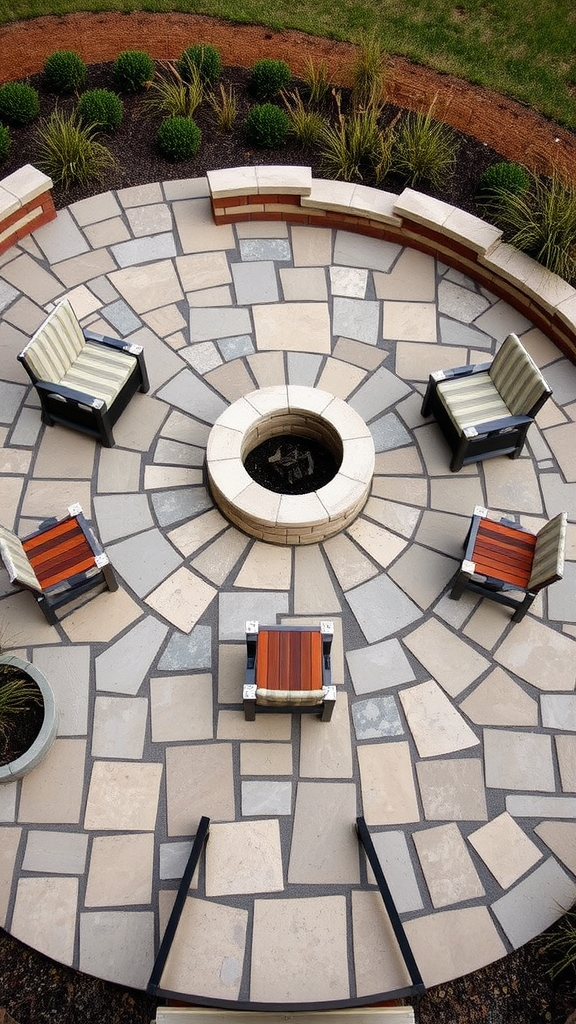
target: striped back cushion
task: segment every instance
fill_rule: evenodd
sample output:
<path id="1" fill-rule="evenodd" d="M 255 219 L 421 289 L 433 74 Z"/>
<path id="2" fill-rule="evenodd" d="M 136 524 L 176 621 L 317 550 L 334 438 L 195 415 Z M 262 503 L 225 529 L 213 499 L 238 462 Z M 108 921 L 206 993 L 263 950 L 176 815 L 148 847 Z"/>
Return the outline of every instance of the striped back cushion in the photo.
<path id="1" fill-rule="evenodd" d="M 257 688 L 256 693 L 256 700 L 258 705 L 271 705 L 276 704 L 287 705 L 315 705 L 321 703 L 326 696 L 327 692 L 325 688 L 318 690 L 280 690 L 261 688 Z"/>
<path id="2" fill-rule="evenodd" d="M 535 363 L 514 334 L 510 334 L 506 339 L 497 353 L 488 372 L 495 386 L 512 415 L 526 415 L 549 388 Z"/>
<path id="3" fill-rule="evenodd" d="M 487 372 L 483 372 L 458 378 L 444 380 L 437 384 L 437 391 L 446 410 L 457 429 L 461 432 L 468 427 L 476 427 L 485 422 L 501 419 L 509 416 L 509 411 Z"/>
<path id="4" fill-rule="evenodd" d="M 535 549 L 531 573 L 528 585 L 528 590 L 538 590 L 550 583 L 563 578 L 567 516 L 567 512 L 562 512 L 549 521 L 537 534 Z"/>
<path id="5" fill-rule="evenodd" d="M 95 343 L 87 343 L 74 362 L 62 378 L 60 383 L 73 389 L 84 392 L 94 398 L 102 399 L 109 408 L 122 389 L 136 365 L 135 357 L 119 350 Z"/>
<path id="6" fill-rule="evenodd" d="M 41 593 L 42 588 L 34 571 L 26 555 L 22 544 L 19 539 L 12 531 L 0 526 L 0 557 L 8 573 L 11 583 L 16 583 Z"/>
<path id="7" fill-rule="evenodd" d="M 36 377 L 40 380 L 52 383 L 60 383 L 70 366 L 85 346 L 84 335 L 69 301 L 64 299 L 54 310 L 35 334 L 23 351 L 22 355 Z"/>

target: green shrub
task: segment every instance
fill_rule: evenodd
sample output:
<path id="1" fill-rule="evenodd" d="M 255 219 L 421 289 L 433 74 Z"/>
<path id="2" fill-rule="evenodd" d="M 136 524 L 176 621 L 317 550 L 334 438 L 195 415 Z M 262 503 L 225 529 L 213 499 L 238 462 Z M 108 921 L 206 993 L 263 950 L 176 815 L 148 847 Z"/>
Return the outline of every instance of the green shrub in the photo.
<path id="1" fill-rule="evenodd" d="M 86 65 L 78 53 L 70 50 L 58 50 L 49 55 L 45 62 L 43 71 L 44 79 L 47 88 L 54 93 L 61 94 L 74 92 L 82 87 L 86 79 L 87 70 Z"/>
<path id="2" fill-rule="evenodd" d="M 530 184 L 530 176 L 528 171 L 519 164 L 508 162 L 500 162 L 491 166 L 483 173 L 478 184 L 476 198 L 481 203 L 489 203 L 496 193 L 504 190 L 518 195 L 526 191 Z"/>
<path id="3" fill-rule="evenodd" d="M 37 129 L 36 142 L 38 156 L 35 161 L 41 169 L 53 179 L 54 183 L 65 190 L 75 184 L 86 185 L 102 179 L 105 173 L 115 166 L 114 158 L 107 148 L 95 140 L 93 129 L 82 125 L 76 112 L 68 114 L 55 110 L 47 120 L 41 121 Z"/>
<path id="4" fill-rule="evenodd" d="M 246 134 L 251 144 L 259 147 L 270 148 L 278 146 L 285 141 L 290 129 L 290 120 L 287 113 L 276 105 L 268 103 L 251 107 L 246 119 Z"/>
<path id="5" fill-rule="evenodd" d="M 160 69 L 150 84 L 149 92 L 146 98 L 146 108 L 153 114 L 158 114 L 170 117 L 192 118 L 196 110 L 200 105 L 204 97 L 204 87 L 198 69 L 192 65 L 190 69 L 190 81 L 185 81 L 180 74 L 176 65 L 169 62 L 165 62 L 160 64 Z"/>
<path id="6" fill-rule="evenodd" d="M 173 116 L 164 119 L 159 128 L 157 136 L 157 144 L 163 156 L 174 162 L 192 158 L 198 150 L 201 142 L 201 130 L 191 118 Z"/>
<path id="7" fill-rule="evenodd" d="M 290 121 L 291 132 L 304 149 L 310 148 L 317 142 L 321 131 L 325 123 L 323 117 L 316 111 L 307 109 L 297 89 L 284 97 Z"/>
<path id="8" fill-rule="evenodd" d="M 148 82 L 152 80 L 154 73 L 154 62 L 147 52 L 138 50 L 127 50 L 120 53 L 113 65 L 113 72 L 117 86 L 124 92 L 136 92 L 142 90 Z"/>
<path id="9" fill-rule="evenodd" d="M 28 124 L 38 115 L 40 108 L 38 91 L 28 84 L 16 82 L 9 82 L 0 86 L 0 121 L 17 126 Z"/>
<path id="10" fill-rule="evenodd" d="M 222 131 L 230 131 L 234 124 L 236 118 L 237 106 L 236 97 L 232 85 L 226 90 L 221 82 L 219 85 L 219 96 L 214 92 L 209 93 L 207 97 L 208 102 L 213 111 L 215 124 Z"/>
<path id="11" fill-rule="evenodd" d="M 212 85 L 217 81 L 221 74 L 222 68 L 222 63 L 219 51 L 213 45 L 200 43 L 191 46 L 184 50 L 177 62 L 177 67 L 180 74 L 185 81 L 189 81 L 192 67 L 197 69 L 203 82 Z"/>
<path id="12" fill-rule="evenodd" d="M 96 130 L 109 133 L 116 131 L 121 122 L 123 114 L 123 105 L 119 95 L 107 89 L 94 89 L 84 92 L 80 97 L 77 109 L 79 117 L 83 125 L 92 126 Z"/>
<path id="13" fill-rule="evenodd" d="M 10 149 L 11 142 L 9 129 L 0 123 L 0 161 L 6 159 Z"/>
<path id="14" fill-rule="evenodd" d="M 424 183 L 434 189 L 438 189 L 445 184 L 447 177 L 452 174 L 455 166 L 456 144 L 455 136 L 449 127 L 433 118 L 431 109 L 426 113 L 411 113 L 400 123 L 397 133 L 393 160 L 394 170 L 405 179 L 409 187 L 417 187 Z"/>
<path id="15" fill-rule="evenodd" d="M 291 72 L 289 67 L 284 61 L 268 58 L 264 58 L 257 61 L 252 67 L 249 82 L 249 88 L 257 99 L 265 101 L 275 98 L 281 90 L 286 88 L 290 84 Z"/>

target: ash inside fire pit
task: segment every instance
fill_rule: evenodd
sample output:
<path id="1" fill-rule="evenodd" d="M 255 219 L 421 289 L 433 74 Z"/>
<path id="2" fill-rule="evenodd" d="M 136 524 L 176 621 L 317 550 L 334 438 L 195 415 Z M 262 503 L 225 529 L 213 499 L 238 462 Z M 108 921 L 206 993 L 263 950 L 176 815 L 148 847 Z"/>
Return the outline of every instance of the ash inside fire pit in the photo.
<path id="1" fill-rule="evenodd" d="M 265 440 L 247 455 L 244 463 L 246 471 L 258 484 L 276 493 L 300 495 L 315 491 L 327 484 L 337 474 L 339 466 L 333 453 L 326 446 L 315 440 L 304 436 L 280 435 Z"/>

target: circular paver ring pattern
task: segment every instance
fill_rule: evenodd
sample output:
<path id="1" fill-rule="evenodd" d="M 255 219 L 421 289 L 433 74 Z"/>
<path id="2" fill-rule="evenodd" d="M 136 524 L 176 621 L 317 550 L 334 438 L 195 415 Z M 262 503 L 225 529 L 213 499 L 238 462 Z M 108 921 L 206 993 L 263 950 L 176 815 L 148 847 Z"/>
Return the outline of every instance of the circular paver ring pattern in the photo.
<path id="1" fill-rule="evenodd" d="M 390 942 L 380 899 L 351 827 L 358 812 L 364 813 L 425 983 L 434 985 L 496 959 L 542 930 L 575 898 L 576 800 L 574 451 L 576 371 L 529 321 L 447 265 L 411 250 L 342 232 L 281 224 L 213 225 L 205 180 L 156 184 L 95 197 L 75 205 L 3 257 L 0 269 L 1 336 L 2 522 L 23 534 L 39 520 L 78 500 L 90 512 L 122 583 L 117 593 L 101 595 L 54 627 L 46 625 L 29 594 L 15 593 L 0 579 L 3 644 L 22 651 L 51 680 L 60 710 L 59 734 L 45 762 L 22 781 L 0 787 L 2 850 L 1 919 L 8 931 L 58 960 L 125 985 L 145 987 L 199 818 L 207 814 L 212 824 L 204 861 L 187 900 L 163 984 L 196 1000 L 267 1005 L 367 1001 L 408 981 Z M 348 403 L 369 426 L 377 455 L 368 502 L 347 530 L 315 546 L 265 545 L 230 526 L 213 505 L 202 475 L 210 428 L 231 404 L 256 389 L 286 385 L 319 388 Z M 150 394 L 136 396 L 115 427 L 116 447 L 106 451 L 75 432 L 41 427 L 37 406 L 14 358 L 52 303 L 67 293 L 85 324 L 144 344 L 152 385 Z M 435 425 L 420 419 L 421 395 L 429 370 L 485 360 L 510 329 L 519 334 L 554 389 L 518 461 L 498 458 L 450 475 L 446 448 Z M 523 622 L 512 627 L 507 610 L 469 595 L 454 603 L 446 595 L 474 504 L 515 514 L 531 528 L 566 507 L 570 515 L 566 577 L 536 602 Z M 333 678 L 339 692 L 332 722 L 268 715 L 246 724 L 241 711 L 245 620 L 264 622 L 334 621 Z"/>

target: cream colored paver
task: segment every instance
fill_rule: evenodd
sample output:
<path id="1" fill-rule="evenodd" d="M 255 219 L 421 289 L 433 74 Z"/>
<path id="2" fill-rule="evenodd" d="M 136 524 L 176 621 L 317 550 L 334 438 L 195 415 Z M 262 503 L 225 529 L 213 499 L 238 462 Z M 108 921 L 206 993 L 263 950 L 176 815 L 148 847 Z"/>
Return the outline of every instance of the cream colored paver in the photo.
<path id="1" fill-rule="evenodd" d="M 251 964 L 250 997 L 252 1001 L 271 1001 L 278 1003 L 317 1001 L 331 1001 L 350 997 L 346 936 L 346 901 L 342 895 L 306 898 L 255 900 Z M 295 944 L 294 934 L 298 934 L 300 940 Z"/>
<path id="2" fill-rule="evenodd" d="M 39 305 L 43 306 L 60 296 L 63 290 L 62 285 L 53 274 L 46 271 L 26 253 L 17 257 L 2 268 L 2 277 L 20 290 L 24 281 L 26 295 Z"/>
<path id="3" fill-rule="evenodd" d="M 347 694 L 338 692 L 335 706 L 330 723 L 321 723 L 316 716 L 308 715 L 302 716 L 300 727 L 300 777 L 305 778 L 316 778 L 341 779 L 352 778 L 353 768 L 350 721 Z"/>
<path id="4" fill-rule="evenodd" d="M 291 229 L 291 236 L 294 267 L 311 267 L 329 265 L 331 261 L 332 249 L 332 232 L 328 229 L 320 229 L 294 225 Z"/>
<path id="5" fill-rule="evenodd" d="M 84 233 L 90 244 L 93 249 L 101 248 L 119 243 L 130 239 L 130 232 L 126 226 L 120 218 L 116 217 L 96 224 L 90 225 L 84 228 Z"/>
<path id="6" fill-rule="evenodd" d="M 495 458 L 486 461 L 483 466 L 486 485 L 487 505 L 488 509 L 519 512 L 539 513 L 543 511 L 535 468 L 531 459 L 523 458 L 512 460 L 505 458 Z"/>
<path id="7" fill-rule="evenodd" d="M 252 354 L 247 357 L 247 361 L 256 380 L 258 387 L 262 388 L 272 386 L 282 385 L 286 383 L 286 377 L 283 354 L 279 351 L 274 351 L 270 352 L 261 352 Z"/>
<path id="8" fill-rule="evenodd" d="M 14 869 L 22 832 L 22 828 L 11 826 L 0 827 L 0 926 L 5 927 L 8 908 L 12 886 Z"/>
<path id="9" fill-rule="evenodd" d="M 395 371 L 403 380 L 427 381 L 429 374 L 437 370 L 450 368 L 465 365 L 468 360 L 468 353 L 466 348 L 441 345 L 442 346 L 433 346 L 426 343 L 401 341 L 397 344 Z"/>
<path id="10" fill-rule="evenodd" d="M 555 736 L 555 740 L 557 752 L 562 788 L 564 792 L 576 792 L 576 736 L 569 736 L 560 734 Z"/>
<path id="11" fill-rule="evenodd" d="M 439 596 L 453 576 L 457 566 L 452 559 L 423 547 L 414 542 L 398 559 L 389 571 L 389 576 L 396 581 L 405 593 L 423 609 L 427 609 Z"/>
<path id="12" fill-rule="evenodd" d="M 87 479 L 79 480 L 58 479 L 57 488 L 53 479 L 32 479 L 27 484 L 21 510 L 22 516 L 38 519 L 42 521 L 50 516 L 63 517 L 66 513 L 69 506 L 76 503 L 80 504 L 88 516 L 91 506 L 90 484 Z M 62 435 L 67 432 L 65 428 L 55 427 L 50 429 Z"/>
<path id="13" fill-rule="evenodd" d="M 439 427 L 435 421 L 425 422 L 419 414 L 412 433 L 420 451 L 429 477 L 443 476 L 449 479 L 455 479 L 451 474 L 449 466 L 450 460 L 449 450 Z M 458 474 L 458 480 L 468 476 L 478 477 L 478 464 L 473 464 L 462 467 Z"/>
<path id="14" fill-rule="evenodd" d="M 221 532 L 228 526 L 227 522 L 217 509 L 211 509 L 206 512 L 187 521 L 168 533 L 168 538 L 176 546 L 183 556 L 188 557 Z"/>
<path id="15" fill-rule="evenodd" d="M 348 534 L 383 568 L 388 566 L 406 546 L 406 542 L 387 530 L 371 522 L 362 515 L 347 529 Z"/>
<path id="16" fill-rule="evenodd" d="M 301 885 L 358 884 L 360 880 L 359 871 L 358 840 L 350 825 L 355 820 L 356 806 L 356 786 L 352 783 L 328 782 L 299 782 L 294 813 L 288 873 L 288 882 Z"/>
<path id="17" fill-rule="evenodd" d="M 0 514 L 2 525 L 9 529 L 14 529 L 16 522 L 16 517 L 21 494 L 23 489 L 24 482 L 24 478 L 20 476 L 11 478 L 3 475 L 0 497 Z"/>
<path id="18" fill-rule="evenodd" d="M 371 495 L 395 502 L 405 503 L 414 506 L 426 506 L 428 502 L 428 480 L 422 476 L 412 477 L 403 476 L 387 477 L 376 476 L 373 480 Z"/>
<path id="19" fill-rule="evenodd" d="M 352 891 L 352 920 L 354 967 L 357 996 L 361 997 L 383 992 L 388 992 L 411 986 L 411 980 L 379 892 Z"/>
<path id="20" fill-rule="evenodd" d="M 413 249 L 407 248 L 402 250 L 396 262 L 388 274 L 374 271 L 374 283 L 377 298 L 391 300 L 404 300 L 412 302 L 434 302 L 436 291 L 435 268 L 434 259 L 430 256 Z"/>
<path id="21" fill-rule="evenodd" d="M 216 589 L 208 584 L 183 566 L 146 597 L 147 604 L 182 631 L 188 633 L 197 622 L 217 593 Z"/>
<path id="22" fill-rule="evenodd" d="M 112 272 L 108 276 L 110 281 L 136 313 L 144 313 L 182 300 L 184 295 L 172 261 L 164 260 L 159 262 L 131 267 Z"/>
<path id="23" fill-rule="evenodd" d="M 177 305 L 173 304 L 168 304 L 156 309 L 150 310 L 142 315 L 143 320 L 158 337 L 164 338 L 184 329 L 186 326 L 186 321 Z"/>
<path id="24" fill-rule="evenodd" d="M 235 807 L 233 777 L 232 746 L 228 742 L 214 745 L 207 744 L 166 747 L 166 780 L 167 826 L 169 836 L 194 836 L 200 817 L 207 816 L 214 821 L 235 820 Z"/>
<path id="25" fill-rule="evenodd" d="M 362 383 L 366 376 L 366 372 L 363 368 L 355 367 L 348 363 L 328 357 L 317 384 L 318 388 L 331 393 L 344 400 Z"/>
<path id="26" fill-rule="evenodd" d="M 475 758 L 453 759 L 417 762 L 416 767 L 419 787 L 426 820 L 475 820 L 486 821 L 488 817 L 482 765 L 481 761 Z"/>
<path id="27" fill-rule="evenodd" d="M 232 361 L 205 373 L 205 379 L 230 402 L 235 402 L 253 389 L 253 382 L 243 362 Z"/>
<path id="28" fill-rule="evenodd" d="M 440 688 L 432 679 L 423 683 L 400 690 L 399 695 L 407 721 L 421 758 L 431 757 L 473 747 L 480 743 L 480 739 L 466 723 L 463 717 Z"/>
<path id="29" fill-rule="evenodd" d="M 62 627 L 69 640 L 73 643 L 92 642 L 109 643 L 122 631 L 142 616 L 142 609 L 121 587 L 118 591 L 111 593 L 106 592 L 74 611 L 63 620 Z"/>
<path id="30" fill-rule="evenodd" d="M 576 873 L 576 822 L 542 821 L 535 829 L 536 833 L 555 855 L 572 873 Z"/>
<path id="31" fill-rule="evenodd" d="M 73 962 L 78 893 L 78 882 L 77 878 L 31 877 L 19 879 L 10 933 L 22 941 L 55 960 L 68 965 Z"/>
<path id="32" fill-rule="evenodd" d="M 510 730 L 485 728 L 483 733 L 486 786 L 508 790 L 520 790 L 536 792 L 555 792 L 554 768 L 550 735 Z"/>
<path id="33" fill-rule="evenodd" d="M 373 744 L 358 747 L 357 752 L 360 770 L 363 813 L 368 825 L 387 825 L 419 821 L 420 819 L 409 746 L 405 741 Z"/>
<path id="34" fill-rule="evenodd" d="M 33 663 L 48 679 L 54 692 L 58 713 L 58 736 L 86 736 L 88 714 L 90 663 L 90 647 L 79 645 L 73 648 L 56 646 L 50 647 L 35 647 L 32 656 Z"/>
<path id="35" fill-rule="evenodd" d="M 373 520 L 409 539 L 414 533 L 420 517 L 420 510 L 404 504 L 389 501 L 375 497 L 370 497 L 363 510 L 363 514 Z"/>
<path id="36" fill-rule="evenodd" d="M 475 849 L 502 888 L 508 888 L 540 860 L 542 856 L 540 851 L 508 813 L 504 812 L 468 836 L 468 841 Z"/>
<path id="37" fill-rule="evenodd" d="M 528 616 L 513 628 L 496 651 L 494 658 L 506 669 L 543 691 L 565 691 L 574 689 L 574 666 L 576 659 L 576 642 Z"/>
<path id="38" fill-rule="evenodd" d="M 162 987 L 170 991 L 195 994 L 218 1000 L 238 1000 L 244 965 L 248 913 L 241 909 L 188 897 L 185 903 L 179 924 L 161 980 Z"/>
<path id="39" fill-rule="evenodd" d="M 218 704 L 239 704 L 242 698 L 242 690 L 245 679 L 246 667 L 246 644 L 226 644 L 220 643 L 218 649 Z"/>
<path id="40" fill-rule="evenodd" d="M 510 617 L 498 603 L 490 600 L 482 600 L 468 622 L 463 629 L 464 634 L 487 651 L 492 650 L 510 624 Z"/>
<path id="41" fill-rule="evenodd" d="M 496 667 L 460 704 L 460 709 L 474 722 L 479 725 L 520 726 L 538 726 L 538 703 L 530 696 L 500 668 Z"/>
<path id="42" fill-rule="evenodd" d="M 249 538 L 238 531 L 229 527 L 222 533 L 198 555 L 191 562 L 192 567 L 199 573 L 206 577 L 216 586 L 221 586 L 233 570 L 243 555 L 250 542 Z M 201 527 L 209 529 L 219 525 L 216 520 L 210 523 L 202 523 Z M 215 513 L 221 522 L 226 523 L 219 513 Z M 192 531 L 182 527 L 184 533 L 189 535 Z M 205 514 L 211 516 L 212 512 Z"/>
<path id="43" fill-rule="evenodd" d="M 257 349 L 262 350 L 278 349 L 290 351 L 330 353 L 330 320 L 328 306 L 324 303 L 317 302 L 311 303 L 293 302 L 284 304 L 258 305 L 253 307 L 253 316 Z"/>
<path id="44" fill-rule="evenodd" d="M 450 696 L 454 697 L 464 690 L 482 673 L 489 668 L 489 662 L 444 625 L 434 619 L 430 619 L 403 638 L 403 642 Z"/>
<path id="45" fill-rule="evenodd" d="M 324 616 L 341 612 L 341 606 L 328 572 L 320 547 L 315 545 L 295 548 L 294 571 L 294 614 Z"/>
<path id="46" fill-rule="evenodd" d="M 437 312 L 435 304 L 415 301 L 383 301 L 383 334 L 384 340 L 391 339 L 401 342 L 408 341 L 431 343 L 437 342 Z"/>
<path id="47" fill-rule="evenodd" d="M 20 783 L 15 781 L 10 783 L 5 781 L 0 788 L 0 822 L 14 822 L 16 818 L 16 799 L 19 789 Z"/>
<path id="48" fill-rule="evenodd" d="M 210 825 L 210 842 L 206 849 L 206 897 L 219 897 L 247 893 L 282 892 L 284 885 L 279 825 L 277 819 Z"/>
<path id="49" fill-rule="evenodd" d="M 550 446 L 567 482 L 576 482 L 576 460 L 575 456 L 576 440 L 576 423 L 570 423 L 560 426 L 553 427 L 545 432 L 546 441 Z"/>
<path id="50" fill-rule="evenodd" d="M 215 251 L 235 248 L 235 242 L 233 230 L 230 225 L 215 225 L 213 217 L 209 198 L 200 198 L 174 202 L 172 208 L 181 245 L 184 253 L 206 253 Z"/>
<path id="51" fill-rule="evenodd" d="M 3 479 L 10 474 L 26 475 L 30 467 L 31 453 L 22 449 L 14 449 L 0 448 L 0 473 Z"/>
<path id="52" fill-rule="evenodd" d="M 187 295 L 188 302 L 190 307 L 200 307 L 204 308 L 212 306 L 216 307 L 233 306 L 233 299 L 230 286 L 221 286 L 221 287 L 193 292 Z"/>
<path id="53" fill-rule="evenodd" d="M 486 907 L 473 907 L 440 912 L 403 923 L 426 987 L 430 987 L 445 981 L 476 970 L 485 964 L 494 962 L 506 954 L 506 948 L 501 939 Z M 470 941 L 472 935 L 475 941 Z"/>
<path id="54" fill-rule="evenodd" d="M 151 902 L 154 849 L 154 837 L 152 833 L 142 834 L 94 837 L 87 880 L 86 893 L 84 902 L 86 907 L 144 905 Z"/>
<path id="55" fill-rule="evenodd" d="M 80 913 L 80 937 L 79 970 L 116 983 L 142 989 L 146 987 L 154 962 L 154 913 L 143 911 L 107 911 L 103 910 Z"/>
<path id="56" fill-rule="evenodd" d="M 450 477 L 443 477 L 430 480 L 430 504 L 433 509 L 471 517 L 476 505 L 482 505 L 484 500 L 482 487 L 479 477 L 461 477 L 453 473 Z M 447 466 L 449 461 L 447 452 Z M 462 539 L 463 543 L 466 533 Z"/>
<path id="57" fill-rule="evenodd" d="M 218 715 L 217 730 L 217 740 L 237 740 L 288 741 L 291 736 L 292 724 L 291 720 L 292 716 L 287 714 L 256 714 L 256 721 L 251 722 L 245 720 L 243 711 L 221 710 Z M 241 689 L 237 697 L 237 703 L 241 703 Z"/>
<path id="58" fill-rule="evenodd" d="M 413 446 L 400 449 L 377 453 L 375 457 L 375 474 L 384 476 L 410 474 L 422 474 L 422 464 L 418 452 L 418 450 L 414 444 Z"/>
<path id="59" fill-rule="evenodd" d="M 141 452 L 147 452 L 167 415 L 168 409 L 165 403 L 147 395 L 136 393 L 114 428 L 114 436 L 117 445 L 126 448 Z"/>
<path id="60" fill-rule="evenodd" d="M 323 546 L 335 574 L 341 587 L 345 591 L 375 576 L 378 571 L 376 567 L 350 539 L 343 534 L 339 534 L 324 542 Z"/>
<path id="61" fill-rule="evenodd" d="M 240 774 L 244 776 L 263 776 L 267 777 L 292 775 L 293 767 L 292 746 L 288 743 L 278 743 L 266 742 L 256 743 L 246 742 L 240 744 Z"/>
<path id="62" fill-rule="evenodd" d="M 137 492 L 140 487 L 140 474 L 141 458 L 138 453 L 116 449 L 101 448 L 98 469 L 98 481 L 97 490 L 101 493 L 111 492 L 116 493 Z"/>
<path id="63" fill-rule="evenodd" d="M 443 907 L 484 896 L 484 890 L 457 824 L 451 823 L 414 832 L 413 838 L 418 856 L 434 908 Z"/>
<path id="64" fill-rule="evenodd" d="M 289 590 L 291 585 L 292 567 L 292 550 L 288 547 L 273 546 L 256 541 L 252 545 L 242 566 L 234 581 L 234 586 L 249 589 Z"/>
<path id="65" fill-rule="evenodd" d="M 84 826 L 86 830 L 105 831 L 153 831 L 156 825 L 159 793 L 163 769 L 161 764 L 154 763 L 114 762 L 94 761 L 88 791 Z"/>
<path id="66" fill-rule="evenodd" d="M 154 677 L 150 680 L 150 688 L 151 739 L 153 743 L 210 739 L 213 735 L 212 675 L 207 674 Z"/>
<path id="67" fill-rule="evenodd" d="M 84 769 L 86 750 L 86 739 L 57 739 L 43 762 L 41 771 L 33 772 L 23 778 L 21 791 L 18 818 L 19 822 L 26 822 L 60 824 L 79 824 L 84 784 Z"/>
<path id="68" fill-rule="evenodd" d="M 322 267 L 310 268 L 286 268 L 282 267 L 279 272 L 284 300 L 288 302 L 295 301 L 325 301 L 327 297 L 327 288 L 325 271 Z"/>
<path id="69" fill-rule="evenodd" d="M 179 487 L 187 487 L 203 483 L 202 470 L 183 467 L 155 465 L 145 467 L 144 476 L 144 491 L 167 489 Z"/>

